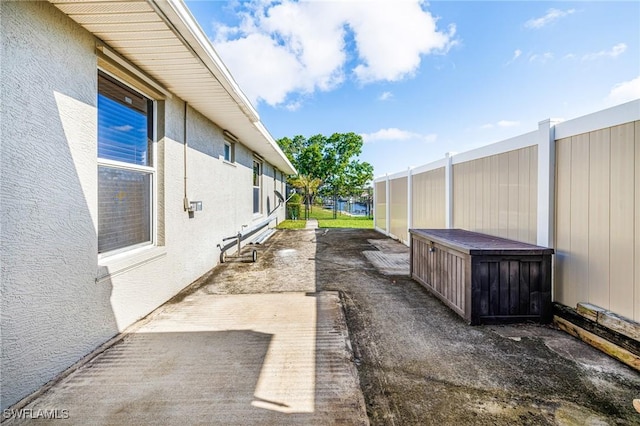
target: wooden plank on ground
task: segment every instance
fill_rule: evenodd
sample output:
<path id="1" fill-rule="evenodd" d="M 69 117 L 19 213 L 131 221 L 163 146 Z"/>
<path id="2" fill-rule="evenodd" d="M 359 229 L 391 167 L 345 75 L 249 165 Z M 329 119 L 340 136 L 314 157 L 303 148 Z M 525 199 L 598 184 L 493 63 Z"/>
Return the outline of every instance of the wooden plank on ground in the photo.
<path id="1" fill-rule="evenodd" d="M 603 326 L 614 330 L 635 340 L 640 341 L 640 324 L 631 321 L 623 317 L 621 317 L 611 312 L 607 312 L 598 318 L 598 323 Z"/>
<path id="2" fill-rule="evenodd" d="M 605 309 L 599 307 L 588 303 L 578 303 L 576 308 L 577 313 L 586 318 L 596 322 L 598 321 L 598 314 L 605 311 Z"/>
<path id="3" fill-rule="evenodd" d="M 640 371 L 640 357 L 592 333 L 581 328 L 558 316 L 554 316 L 554 323 L 562 330 L 578 338 L 588 344 L 615 358 L 638 371 Z"/>
<path id="4" fill-rule="evenodd" d="M 596 322 L 602 326 L 608 328 L 635 340 L 640 342 L 640 324 L 630 319 L 620 316 L 615 313 L 591 304 L 585 303 L 579 303 L 577 307 L 577 311 L 579 314 Z"/>

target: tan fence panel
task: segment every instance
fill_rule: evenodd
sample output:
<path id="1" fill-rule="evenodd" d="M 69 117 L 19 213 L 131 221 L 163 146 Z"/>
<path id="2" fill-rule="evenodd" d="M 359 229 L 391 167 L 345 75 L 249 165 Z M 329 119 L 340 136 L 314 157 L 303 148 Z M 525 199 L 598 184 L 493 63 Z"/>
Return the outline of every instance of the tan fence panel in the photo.
<path id="1" fill-rule="evenodd" d="M 408 234 L 407 230 L 408 226 L 407 219 L 408 221 L 408 197 L 407 176 L 390 180 L 390 194 L 389 198 L 390 202 L 390 233 L 402 241 L 408 242 Z"/>
<path id="2" fill-rule="evenodd" d="M 634 186 L 635 182 L 634 175 L 635 161 L 634 148 L 634 123 L 611 128 L 611 163 L 615 165 L 611 170 L 611 189 L 610 193 L 611 211 L 611 241 L 615 243 L 610 246 L 611 254 L 610 287 L 611 310 L 627 317 L 633 317 L 634 245 L 634 233 L 630 230 L 634 229 Z"/>
<path id="3" fill-rule="evenodd" d="M 386 181 L 375 183 L 375 226 L 386 231 L 388 231 L 386 228 L 386 205 L 387 201 L 386 190 Z"/>
<path id="4" fill-rule="evenodd" d="M 556 222 L 555 245 L 556 251 L 555 300 L 573 308 L 578 302 L 588 302 L 635 320 L 640 321 L 640 231 L 640 122 L 636 121 L 559 140 L 556 144 Z"/>
<path id="5" fill-rule="evenodd" d="M 635 274 L 634 305 L 634 320 L 640 322 L 640 121 L 636 121 L 635 124 L 635 205 L 635 234 L 634 238 L 635 244 L 635 250 L 634 248 L 635 258 L 634 265 L 636 265 L 634 273 Z"/>
<path id="6" fill-rule="evenodd" d="M 570 264 L 570 256 L 571 249 L 570 234 L 571 212 L 571 177 L 571 138 L 556 141 L 556 193 L 555 208 L 556 212 L 555 225 L 555 274 L 554 278 L 555 282 L 553 300 L 568 305 L 575 306 L 577 298 L 574 293 L 575 281 L 571 275 Z"/>
<path id="7" fill-rule="evenodd" d="M 433 228 L 445 228 L 446 224 L 445 193 L 445 168 L 441 167 L 433 170 L 412 175 L 412 228 L 430 229 Z"/>
<path id="8" fill-rule="evenodd" d="M 453 224 L 455 228 L 461 228 L 529 243 L 536 243 L 537 235 L 537 145 L 453 165 Z"/>
<path id="9" fill-rule="evenodd" d="M 590 202 L 588 213 L 588 257 L 600 260 L 596 262 L 588 262 L 588 280 L 594 283 L 605 283 L 609 282 L 610 266 L 610 235 L 609 231 L 610 215 L 610 204 L 606 202 Z M 610 200 L 610 128 L 594 132 L 589 135 L 589 200 Z M 609 288 L 605 285 L 588 285 L 587 290 L 587 300 L 596 305 L 602 307 L 610 305 Z"/>

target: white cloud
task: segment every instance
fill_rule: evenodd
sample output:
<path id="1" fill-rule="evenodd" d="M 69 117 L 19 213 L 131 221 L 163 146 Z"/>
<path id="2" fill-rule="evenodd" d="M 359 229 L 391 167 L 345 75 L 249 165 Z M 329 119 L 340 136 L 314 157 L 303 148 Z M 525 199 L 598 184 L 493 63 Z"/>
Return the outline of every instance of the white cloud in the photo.
<path id="1" fill-rule="evenodd" d="M 290 102 L 284 107 L 288 110 L 294 112 L 292 111 L 296 111 L 302 106 L 302 102 L 301 100 L 298 100 Z"/>
<path id="2" fill-rule="evenodd" d="M 443 30 L 437 28 L 437 19 L 424 8 L 426 4 L 423 0 L 384 1 L 370 2 L 356 1 L 334 2 L 278 0 L 258 0 L 237 4 L 242 21 L 236 28 L 217 24 L 214 45 L 249 98 L 255 103 L 261 100 L 271 105 L 286 103 L 288 94 L 296 93 L 306 94 L 334 89 L 347 78 L 353 78 L 362 83 L 377 81 L 396 81 L 412 75 L 418 69 L 423 55 L 445 53 L 455 44 L 455 25 Z M 345 69 L 350 63 L 353 69 Z"/>
<path id="3" fill-rule="evenodd" d="M 420 64 L 422 54 L 447 51 L 451 46 L 456 31 L 455 26 L 450 26 L 444 33 L 436 29 L 436 19 L 429 13 L 424 11 L 419 1 L 386 1 L 377 3 L 365 2 L 348 3 L 355 6 L 347 21 L 347 25 L 353 31 L 360 62 L 353 70 L 359 80 L 366 82 L 381 80 L 396 81 L 415 72 Z"/>
<path id="4" fill-rule="evenodd" d="M 134 129 L 131 125 L 124 125 L 120 126 L 116 126 L 110 127 L 114 130 L 124 132 L 128 132 Z"/>
<path id="5" fill-rule="evenodd" d="M 640 75 L 634 79 L 617 84 L 612 88 L 606 100 L 613 104 L 619 104 L 637 99 L 640 99 Z"/>
<path id="6" fill-rule="evenodd" d="M 509 65 L 519 58 L 522 54 L 522 52 L 520 49 L 516 49 L 514 52 L 513 57 L 505 64 L 508 65 Z"/>
<path id="7" fill-rule="evenodd" d="M 387 91 L 384 91 L 378 98 L 378 100 L 383 101 L 385 101 L 390 99 L 394 96 L 393 95 L 391 92 Z"/>
<path id="8" fill-rule="evenodd" d="M 252 34 L 244 38 L 230 42 L 217 43 L 216 47 L 245 93 L 254 104 L 258 97 L 270 104 L 277 104 L 283 102 L 288 92 L 288 86 L 296 87 L 300 91 L 304 91 L 299 79 L 304 67 L 286 49 L 278 45 L 270 38 L 261 34 Z M 236 54 L 243 51 L 243 55 Z"/>
<path id="9" fill-rule="evenodd" d="M 486 130 L 487 129 L 491 129 L 497 126 L 498 127 L 515 127 L 520 125 L 520 121 L 501 120 L 494 124 L 492 123 L 488 123 L 480 126 L 480 129 Z"/>
<path id="10" fill-rule="evenodd" d="M 548 10 L 544 16 L 537 18 L 533 18 L 524 23 L 524 27 L 532 29 L 538 29 L 543 27 L 559 19 L 575 13 L 575 9 L 561 10 L 552 8 Z"/>
<path id="11" fill-rule="evenodd" d="M 361 134 L 364 142 L 367 143 L 378 141 L 399 141 L 416 140 L 422 142 L 433 142 L 437 139 L 437 135 L 433 134 L 425 135 L 396 128 L 388 128 L 384 129 L 381 129 L 373 133 Z"/>
<path id="12" fill-rule="evenodd" d="M 546 53 L 538 54 L 533 54 L 529 56 L 529 62 L 538 62 L 545 63 L 554 58 L 553 53 L 549 52 L 544 52 Z"/>
<path id="13" fill-rule="evenodd" d="M 626 43 L 619 43 L 614 46 L 609 50 L 605 51 L 601 51 L 584 55 L 582 59 L 584 61 L 589 60 L 593 60 L 604 57 L 608 57 L 615 58 L 617 57 L 626 51 L 627 47 Z"/>

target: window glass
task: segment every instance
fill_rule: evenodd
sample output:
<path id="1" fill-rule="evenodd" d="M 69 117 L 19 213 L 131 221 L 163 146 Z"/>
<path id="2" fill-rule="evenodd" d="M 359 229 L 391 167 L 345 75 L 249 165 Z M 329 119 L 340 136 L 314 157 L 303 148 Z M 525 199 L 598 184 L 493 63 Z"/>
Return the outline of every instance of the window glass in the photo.
<path id="1" fill-rule="evenodd" d="M 224 147 L 224 159 L 229 162 L 233 162 L 234 161 L 232 153 L 232 147 L 231 143 L 227 142 L 225 142 Z"/>
<path id="2" fill-rule="evenodd" d="M 260 164 L 259 162 L 254 160 L 253 165 L 253 186 L 255 187 L 259 187 L 260 185 Z"/>
<path id="3" fill-rule="evenodd" d="M 121 85 L 101 74 L 99 78 L 98 111 L 98 158 L 120 161 L 145 166 L 152 166 L 152 102 L 141 95 Z"/>
<path id="4" fill-rule="evenodd" d="M 152 222 L 153 212 L 152 201 L 154 172 L 153 167 L 153 102 L 142 95 L 109 77 L 99 72 L 98 77 L 98 242 L 98 252 L 102 253 L 137 245 L 152 242 Z"/>
<path id="5" fill-rule="evenodd" d="M 261 164 L 259 161 L 254 160 L 253 163 L 253 213 L 261 213 L 260 202 L 261 197 L 260 190 L 261 192 L 260 186 Z"/>

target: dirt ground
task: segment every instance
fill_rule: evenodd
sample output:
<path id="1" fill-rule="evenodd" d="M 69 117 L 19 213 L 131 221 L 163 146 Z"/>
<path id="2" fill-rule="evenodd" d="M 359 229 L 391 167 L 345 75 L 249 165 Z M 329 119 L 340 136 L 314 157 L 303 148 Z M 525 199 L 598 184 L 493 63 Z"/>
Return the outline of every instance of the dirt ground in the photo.
<path id="1" fill-rule="evenodd" d="M 233 294 L 303 291 L 312 293 L 330 290 L 340 292 L 353 349 L 353 361 L 357 366 L 370 422 L 374 425 L 527 425 L 619 425 L 640 424 L 640 415 L 632 407 L 632 398 L 640 398 L 640 374 L 553 327 L 530 324 L 506 326 L 469 326 L 417 283 L 408 278 L 408 248 L 372 230 L 280 230 L 258 249 L 258 263 L 247 263 L 236 260 L 217 268 L 207 280 L 186 293 Z"/>

